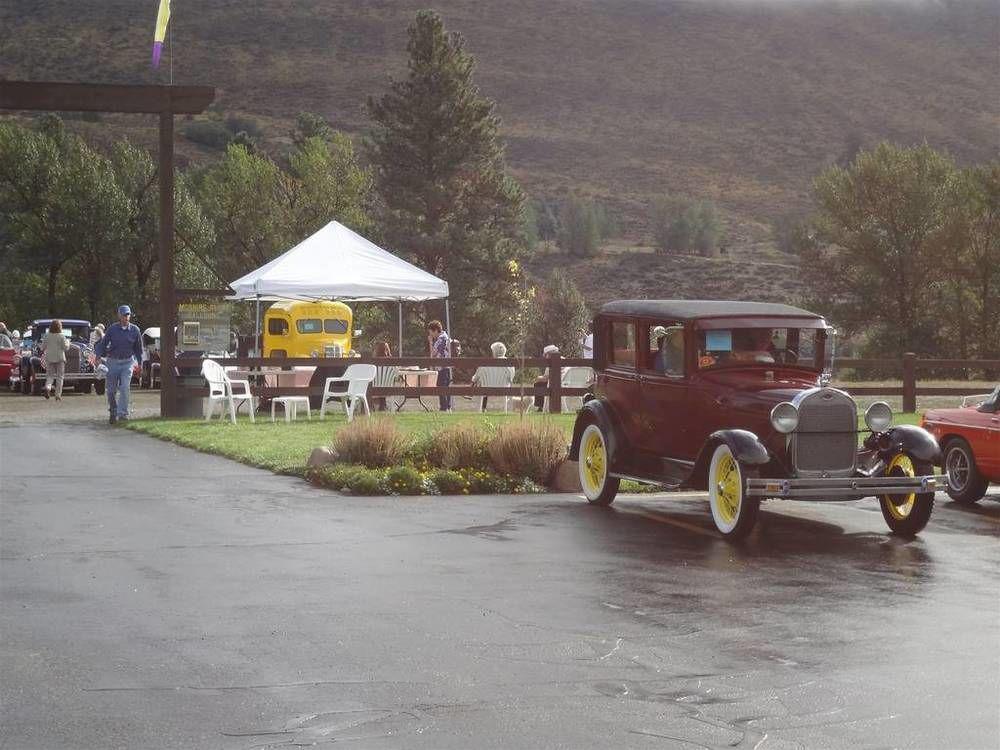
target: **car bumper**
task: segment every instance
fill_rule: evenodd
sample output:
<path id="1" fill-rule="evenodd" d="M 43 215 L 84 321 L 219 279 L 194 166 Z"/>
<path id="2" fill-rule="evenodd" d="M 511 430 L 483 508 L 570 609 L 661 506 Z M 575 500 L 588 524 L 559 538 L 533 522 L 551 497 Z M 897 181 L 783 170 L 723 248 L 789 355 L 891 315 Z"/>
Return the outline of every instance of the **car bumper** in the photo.
<path id="1" fill-rule="evenodd" d="M 934 492 L 947 487 L 947 475 L 928 475 L 913 477 L 858 477 L 771 479 L 747 478 L 746 495 L 752 497 L 827 499 L 835 499 L 864 497 L 887 494 L 901 494 Z"/>

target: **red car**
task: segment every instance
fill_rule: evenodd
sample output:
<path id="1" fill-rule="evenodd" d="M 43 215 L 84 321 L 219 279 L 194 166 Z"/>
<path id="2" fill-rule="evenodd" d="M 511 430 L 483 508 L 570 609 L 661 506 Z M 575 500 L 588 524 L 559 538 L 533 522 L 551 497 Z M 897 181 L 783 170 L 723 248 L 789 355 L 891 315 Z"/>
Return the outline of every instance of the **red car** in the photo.
<path id="1" fill-rule="evenodd" d="M 0 334 L 0 384 L 9 384 L 11 373 L 14 367 L 14 360 L 18 350 L 10 337 L 4 334 Z"/>
<path id="2" fill-rule="evenodd" d="M 942 448 L 943 466 L 948 476 L 947 493 L 957 502 L 971 504 L 976 502 L 985 495 L 989 483 L 1000 483 L 1000 384 L 989 396 L 965 399 L 961 408 L 932 409 L 924 414 L 921 424 L 935 436 Z"/>

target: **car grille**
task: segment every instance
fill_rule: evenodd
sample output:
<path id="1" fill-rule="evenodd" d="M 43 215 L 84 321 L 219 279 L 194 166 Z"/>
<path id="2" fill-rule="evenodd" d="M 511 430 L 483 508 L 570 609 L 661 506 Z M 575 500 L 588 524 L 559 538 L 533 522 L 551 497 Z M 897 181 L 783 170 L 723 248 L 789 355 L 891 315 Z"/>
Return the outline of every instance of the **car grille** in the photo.
<path id="1" fill-rule="evenodd" d="M 66 352 L 66 356 L 65 373 L 79 373 L 80 369 L 81 351 L 79 347 L 75 346 L 70 346 Z"/>
<path id="2" fill-rule="evenodd" d="M 794 435 L 795 447 L 795 465 L 799 472 L 814 473 L 826 472 L 835 473 L 853 471 L 856 462 L 857 446 L 857 406 L 851 397 L 833 388 L 822 388 L 805 397 L 798 405 L 799 423 Z"/>

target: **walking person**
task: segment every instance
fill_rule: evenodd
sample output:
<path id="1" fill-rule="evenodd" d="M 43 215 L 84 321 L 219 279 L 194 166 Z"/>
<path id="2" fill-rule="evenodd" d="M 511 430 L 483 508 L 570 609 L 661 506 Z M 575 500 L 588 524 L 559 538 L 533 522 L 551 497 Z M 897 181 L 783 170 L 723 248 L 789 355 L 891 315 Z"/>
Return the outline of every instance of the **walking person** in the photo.
<path id="1" fill-rule="evenodd" d="M 107 359 L 106 391 L 109 407 L 109 424 L 115 424 L 117 420 L 128 420 L 129 404 L 129 392 L 134 362 L 141 363 L 142 355 L 142 339 L 139 327 L 131 323 L 131 308 L 127 305 L 121 305 L 118 309 L 119 321 L 109 326 L 104 336 L 95 344 L 95 357 Z"/>
<path id="2" fill-rule="evenodd" d="M 41 343 L 46 371 L 46 380 L 43 395 L 48 400 L 52 394 L 54 380 L 55 386 L 55 401 L 61 401 L 62 391 L 65 373 L 66 353 L 70 346 L 70 341 L 63 335 L 61 319 L 52 321 Z"/>
<path id="3" fill-rule="evenodd" d="M 429 350 L 431 358 L 451 358 L 451 341 L 447 332 L 443 330 L 442 324 L 437 320 L 432 320 L 427 326 Z M 451 367 L 442 367 L 438 371 L 437 385 L 447 387 L 451 382 Z M 451 395 L 440 395 L 439 400 L 439 407 L 441 412 L 452 412 Z"/>

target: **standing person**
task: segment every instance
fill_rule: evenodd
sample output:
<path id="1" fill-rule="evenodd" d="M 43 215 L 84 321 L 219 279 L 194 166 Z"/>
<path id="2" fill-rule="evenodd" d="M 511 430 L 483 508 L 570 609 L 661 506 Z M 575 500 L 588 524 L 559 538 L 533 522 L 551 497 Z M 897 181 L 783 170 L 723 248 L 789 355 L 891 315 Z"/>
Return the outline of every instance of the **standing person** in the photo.
<path id="1" fill-rule="evenodd" d="M 93 347 L 103 338 L 105 331 L 105 327 L 102 323 L 98 323 L 92 330 L 89 339 L 90 346 Z"/>
<path id="2" fill-rule="evenodd" d="M 52 393 L 53 379 L 55 382 L 55 399 L 60 402 L 64 380 L 66 357 L 66 353 L 70 345 L 69 340 L 63 335 L 61 319 L 52 321 L 47 332 L 43 338 L 41 345 L 46 366 L 46 381 L 43 393 L 45 398 L 49 399 Z"/>
<path id="3" fill-rule="evenodd" d="M 442 324 L 437 320 L 433 320 L 427 324 L 428 341 L 430 356 L 434 358 L 451 358 L 451 341 L 447 332 L 443 330 Z M 451 370 L 448 366 L 438 369 L 437 385 L 447 387 L 451 382 Z M 439 407 L 442 412 L 452 412 L 451 395 L 440 395 L 439 400 Z"/>
<path id="4" fill-rule="evenodd" d="M 107 357 L 106 391 L 109 405 L 109 424 L 128 419 L 129 394 L 133 365 L 133 361 L 141 364 L 142 354 L 142 341 L 140 329 L 130 321 L 131 311 L 129 305 L 121 305 L 118 309 L 119 322 L 110 325 L 104 336 L 95 346 L 95 358 Z"/>

